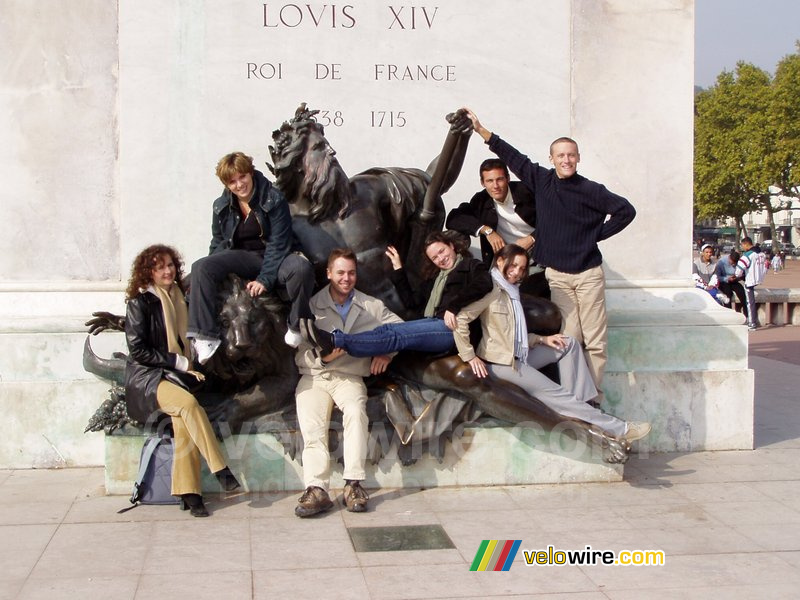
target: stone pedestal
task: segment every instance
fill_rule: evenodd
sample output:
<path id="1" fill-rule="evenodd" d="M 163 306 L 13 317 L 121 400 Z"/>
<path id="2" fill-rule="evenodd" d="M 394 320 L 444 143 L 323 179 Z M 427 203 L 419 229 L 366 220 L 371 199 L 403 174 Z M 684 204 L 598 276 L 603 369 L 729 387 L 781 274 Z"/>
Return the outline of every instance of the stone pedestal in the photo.
<path id="1" fill-rule="evenodd" d="M 624 466 L 604 463 L 599 449 L 576 440 L 568 433 L 546 432 L 528 428 L 491 426 L 465 427 L 462 435 L 449 444 L 441 463 L 426 453 L 414 465 L 402 466 L 395 453 L 390 452 L 375 465 L 367 464 L 366 487 L 412 488 L 448 486 L 464 486 L 621 481 Z M 303 490 L 302 466 L 284 455 L 283 447 L 271 432 L 251 435 L 235 435 L 225 439 L 223 445 L 231 468 L 248 492 L 269 492 Z M 130 494 L 138 469 L 139 456 L 145 437 L 141 435 L 113 435 L 105 437 L 106 490 L 110 494 Z M 219 492 L 219 486 L 203 465 L 203 487 L 205 491 Z M 331 488 L 343 488 L 341 464 L 335 464 L 331 479 Z"/>

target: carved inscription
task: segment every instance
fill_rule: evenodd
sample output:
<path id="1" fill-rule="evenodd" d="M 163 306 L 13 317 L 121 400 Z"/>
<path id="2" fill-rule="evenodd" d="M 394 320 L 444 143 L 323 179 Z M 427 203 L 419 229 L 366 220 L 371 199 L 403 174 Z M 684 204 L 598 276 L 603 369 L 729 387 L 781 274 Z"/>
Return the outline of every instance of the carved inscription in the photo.
<path id="1" fill-rule="evenodd" d="M 426 28 L 431 29 L 439 7 L 433 7 L 433 8 L 421 6 L 398 6 L 400 7 L 388 6 L 392 19 L 388 29 L 398 28 L 415 30 L 413 29 L 428 27 Z"/>
<path id="2" fill-rule="evenodd" d="M 279 28 L 300 30 L 351 29 L 367 26 L 405 36 L 404 32 L 433 30 L 441 21 L 438 14 L 439 6 L 388 4 L 376 7 L 365 17 L 366 6 L 356 7 L 350 4 L 283 2 L 263 2 L 261 10 L 260 25 L 268 30 Z M 309 65 L 295 69 L 293 63 L 287 65 L 281 62 L 246 62 L 247 80 L 282 81 L 288 69 L 290 77 L 305 76 L 314 81 L 348 81 L 352 84 L 353 66 L 346 63 L 332 62 L 324 54 Z M 456 82 L 456 65 L 408 63 L 397 61 L 358 67 L 358 81 L 392 82 L 443 83 Z M 407 126 L 408 110 L 376 110 L 368 110 L 369 127 L 391 130 Z M 316 118 L 324 126 L 343 127 L 346 122 L 342 110 L 320 110 Z M 348 114 L 349 123 L 364 122 L 363 114 Z"/>
<path id="3" fill-rule="evenodd" d="M 282 63 L 261 63 L 261 64 L 249 62 L 247 64 L 247 79 L 282 79 L 283 71 Z"/>
<path id="4" fill-rule="evenodd" d="M 384 81 L 435 81 L 440 82 L 444 81 L 451 82 L 456 80 L 455 71 L 455 65 L 418 65 L 374 64 L 374 79 Z"/>
<path id="5" fill-rule="evenodd" d="M 263 3 L 263 26 L 269 28 L 283 27 L 294 28 L 304 25 L 317 28 L 324 27 L 333 29 L 338 28 L 351 29 L 357 24 L 352 12 L 355 8 L 351 5 L 321 4 L 284 4 L 279 6 Z"/>
<path id="6" fill-rule="evenodd" d="M 371 127 L 375 128 L 388 127 L 404 127 L 406 124 L 405 111 L 397 111 L 371 110 Z"/>

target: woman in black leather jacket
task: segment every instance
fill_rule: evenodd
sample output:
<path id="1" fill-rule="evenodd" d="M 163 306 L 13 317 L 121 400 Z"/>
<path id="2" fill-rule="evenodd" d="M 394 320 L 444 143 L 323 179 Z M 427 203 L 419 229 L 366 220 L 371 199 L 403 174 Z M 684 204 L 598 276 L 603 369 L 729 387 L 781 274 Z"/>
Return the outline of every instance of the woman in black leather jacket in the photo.
<path id="1" fill-rule="evenodd" d="M 129 416 L 143 423 L 152 423 L 162 411 L 171 417 L 174 431 L 174 452 L 172 476 L 172 494 L 181 498 L 181 510 L 189 509 L 194 517 L 208 516 L 201 494 L 200 467 L 199 456 L 203 457 L 225 491 L 232 491 L 240 485 L 228 467 L 205 412 L 192 394 L 182 387 L 165 379 L 165 373 L 177 371 L 190 379 L 203 380 L 203 375 L 192 370 L 190 345 L 186 337 L 187 325 L 187 309 L 183 293 L 181 260 L 175 249 L 162 245 L 152 245 L 142 251 L 134 261 L 126 294 L 127 308 L 125 330 L 129 353 L 125 379 L 126 400 Z"/>

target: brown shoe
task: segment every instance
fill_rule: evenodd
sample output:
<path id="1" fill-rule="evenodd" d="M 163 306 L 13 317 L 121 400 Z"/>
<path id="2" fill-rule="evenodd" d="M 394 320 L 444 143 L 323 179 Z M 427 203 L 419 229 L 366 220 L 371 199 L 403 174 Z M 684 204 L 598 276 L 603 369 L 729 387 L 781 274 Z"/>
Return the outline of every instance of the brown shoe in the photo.
<path id="1" fill-rule="evenodd" d="M 311 516 L 318 513 L 326 511 L 333 507 L 333 503 L 325 490 L 316 486 L 309 486 L 299 499 L 298 504 L 295 509 L 295 515 L 302 518 Z"/>
<path id="2" fill-rule="evenodd" d="M 347 510 L 351 512 L 365 512 L 367 509 L 367 505 L 369 497 L 366 491 L 361 487 L 360 482 L 356 480 L 347 482 L 343 491 L 343 498 Z"/>

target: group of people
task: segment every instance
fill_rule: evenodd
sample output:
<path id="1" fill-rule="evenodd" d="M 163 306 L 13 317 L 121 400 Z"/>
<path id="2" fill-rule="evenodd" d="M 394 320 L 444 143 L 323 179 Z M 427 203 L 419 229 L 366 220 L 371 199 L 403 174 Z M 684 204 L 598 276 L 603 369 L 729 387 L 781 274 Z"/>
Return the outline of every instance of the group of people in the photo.
<path id="1" fill-rule="evenodd" d="M 205 364 L 221 344 L 214 305 L 218 288 L 229 272 L 245 278 L 251 295 L 284 291 L 291 303 L 285 343 L 298 349 L 294 358 L 301 376 L 296 391 L 297 418 L 304 442 L 302 457 L 305 489 L 294 512 L 303 518 L 331 509 L 328 431 L 334 405 L 343 413 L 344 477 L 343 504 L 353 513 L 367 510 L 369 497 L 364 487 L 368 432 L 366 377 L 385 372 L 396 353 L 405 349 L 436 354 L 457 353 L 478 378 L 492 377 L 512 382 L 563 417 L 583 421 L 628 445 L 648 434 L 650 424 L 624 421 L 600 410 L 601 387 L 607 356 L 607 323 L 604 276 L 598 243 L 624 229 L 636 215 L 628 200 L 577 174 L 580 157 L 576 141 L 559 137 L 549 146 L 552 169 L 536 164 L 482 125 L 474 113 L 466 109 L 475 131 L 499 158 L 485 161 L 480 168 L 482 191 L 447 215 L 448 231 L 431 233 L 423 243 L 428 277 L 414 289 L 410 284 L 398 251 L 391 245 L 384 251 L 392 266 L 392 280 L 405 306 L 420 317 L 404 322 L 380 300 L 357 290 L 357 255 L 349 248 L 334 249 L 327 258 L 327 284 L 313 296 L 314 270 L 295 243 L 288 206 L 280 191 L 253 167 L 252 159 L 239 152 L 224 156 L 217 165 L 217 174 L 226 189 L 213 205 L 211 254 L 193 263 L 188 308 L 184 299 L 181 261 L 174 249 L 159 245 L 146 248 L 135 260 L 127 295 L 126 334 L 130 351 L 126 376 L 126 394 L 131 417 L 147 423 L 159 410 L 172 417 L 177 457 L 173 469 L 172 491 L 195 516 L 206 516 L 199 483 L 200 455 L 228 492 L 240 486 L 223 459 L 207 417 L 193 395 L 168 376 L 175 371 L 199 380 L 203 377 L 193 364 Z M 528 332 L 520 292 L 548 292 L 563 315 L 563 333 L 543 337 Z M 470 341 L 469 323 L 480 320 L 482 338 L 476 349 Z M 469 236 L 481 238 L 482 259 L 473 258 L 469 250 Z M 540 367 L 557 363 L 559 384 L 539 372 Z M 521 181 L 509 182 L 509 168 Z"/>
<path id="2" fill-rule="evenodd" d="M 693 276 L 696 287 L 706 290 L 719 304 L 732 309 L 732 301 L 735 294 L 750 331 L 754 331 L 760 326 L 755 299 L 755 288 L 762 283 L 768 269 L 766 256 L 759 246 L 754 244 L 750 236 L 741 239 L 741 253 L 734 249 L 729 254 L 721 256 L 718 261 L 714 261 L 714 248 L 710 243 L 703 244 L 700 249 L 700 256 L 693 262 Z"/>

